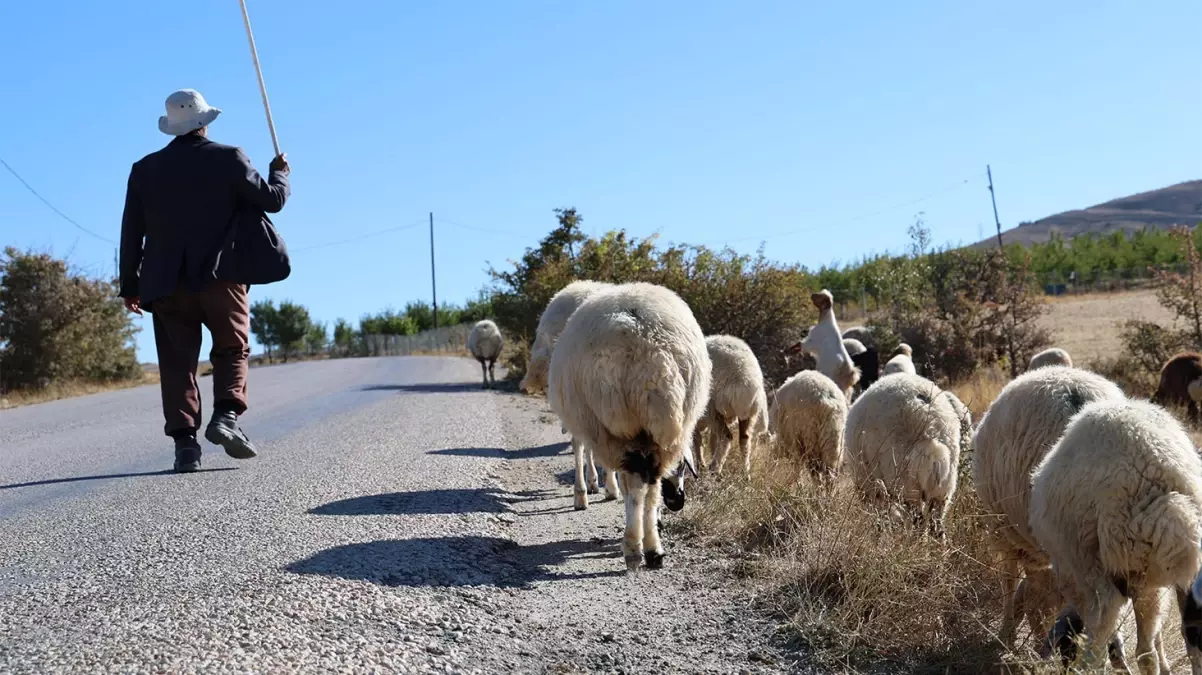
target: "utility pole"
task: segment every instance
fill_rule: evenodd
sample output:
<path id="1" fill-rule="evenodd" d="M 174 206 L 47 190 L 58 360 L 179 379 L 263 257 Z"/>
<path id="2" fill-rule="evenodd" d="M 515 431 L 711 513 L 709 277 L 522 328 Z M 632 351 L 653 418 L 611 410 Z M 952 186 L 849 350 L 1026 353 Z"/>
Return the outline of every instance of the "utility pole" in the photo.
<path id="1" fill-rule="evenodd" d="M 433 303 L 433 314 L 434 328 L 438 329 L 438 318 L 435 267 L 434 238 L 434 220 L 433 213 L 429 212 L 431 271 Z"/>
<path id="2" fill-rule="evenodd" d="M 115 274 L 114 279 L 120 279 L 119 258 L 119 248 L 115 247 L 114 252 L 114 266 Z"/>
<path id="3" fill-rule="evenodd" d="M 997 231 L 997 237 L 999 249 L 1003 249 L 1003 242 L 1002 238 L 1000 220 L 997 212 L 996 201 L 990 166 L 987 164 L 987 173 L 989 184 L 988 188 L 990 192 Z"/>

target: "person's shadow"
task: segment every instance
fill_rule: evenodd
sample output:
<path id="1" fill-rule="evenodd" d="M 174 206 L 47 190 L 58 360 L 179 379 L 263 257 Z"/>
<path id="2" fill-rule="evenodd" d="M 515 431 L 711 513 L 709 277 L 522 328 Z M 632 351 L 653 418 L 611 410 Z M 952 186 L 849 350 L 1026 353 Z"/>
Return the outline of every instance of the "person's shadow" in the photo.
<path id="1" fill-rule="evenodd" d="M 96 475 L 49 479 L 4 485 L 0 485 L 0 490 L 4 490 L 87 481 L 98 480 L 175 475 L 175 470 L 168 469 L 156 471 L 121 473 Z M 237 467 L 215 467 L 213 468 L 201 469 L 193 473 L 207 473 L 237 470 Z"/>

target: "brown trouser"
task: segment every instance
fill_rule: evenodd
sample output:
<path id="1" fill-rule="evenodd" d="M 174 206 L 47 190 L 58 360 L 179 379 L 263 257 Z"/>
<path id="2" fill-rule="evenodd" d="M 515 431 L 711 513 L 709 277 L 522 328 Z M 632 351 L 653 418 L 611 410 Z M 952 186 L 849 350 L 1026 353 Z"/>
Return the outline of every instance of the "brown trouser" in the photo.
<path id="1" fill-rule="evenodd" d="M 172 436 L 179 432 L 198 431 L 201 424 L 202 411 L 197 379 L 198 362 L 202 341 L 201 326 L 208 327 L 213 343 L 210 358 L 213 370 L 214 410 L 230 410 L 240 415 L 247 410 L 247 381 L 249 348 L 249 310 L 247 285 L 213 282 L 199 292 L 176 291 L 173 295 L 153 301 L 152 311 L 154 332 L 160 371 L 162 400 L 166 434 Z"/>

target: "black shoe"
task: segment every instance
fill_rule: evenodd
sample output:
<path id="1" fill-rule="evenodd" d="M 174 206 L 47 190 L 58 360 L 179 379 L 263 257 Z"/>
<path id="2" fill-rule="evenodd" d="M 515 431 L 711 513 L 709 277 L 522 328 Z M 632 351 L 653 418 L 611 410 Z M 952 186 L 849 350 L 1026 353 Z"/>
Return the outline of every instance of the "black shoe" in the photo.
<path id="1" fill-rule="evenodd" d="M 232 412 L 216 412 L 206 429 L 205 437 L 209 442 L 223 447 L 227 455 L 236 459 L 249 459 L 257 456 L 257 452 L 249 439 L 237 425 L 237 415 Z"/>
<path id="2" fill-rule="evenodd" d="M 186 473 L 195 472 L 200 469 L 202 450 L 194 435 L 175 439 L 175 455 L 174 470 L 178 473 Z"/>

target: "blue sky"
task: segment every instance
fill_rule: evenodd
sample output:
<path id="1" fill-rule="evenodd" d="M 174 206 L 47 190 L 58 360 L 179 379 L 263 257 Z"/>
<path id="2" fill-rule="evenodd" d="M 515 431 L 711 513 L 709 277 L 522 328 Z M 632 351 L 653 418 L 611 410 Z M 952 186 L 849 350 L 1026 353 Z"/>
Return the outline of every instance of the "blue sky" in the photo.
<path id="1" fill-rule="evenodd" d="M 517 257 L 553 225 L 553 207 L 576 206 L 590 232 L 623 227 L 637 236 L 659 232 L 664 241 L 721 244 L 752 252 L 763 239 L 769 257 L 816 266 L 904 246 L 906 227 L 921 209 L 937 242 L 972 241 L 994 229 L 983 168 L 992 163 L 1003 227 L 1199 176 L 1202 43 L 1202 2 L 974 3 L 639 2 L 320 2 L 313 0 L 247 0 L 280 140 L 293 166 L 293 197 L 275 221 L 294 252 L 292 279 L 252 290 L 253 298 L 297 299 L 321 319 L 349 318 L 431 294 L 426 213 L 435 212 L 439 298 L 460 302 L 486 283 L 485 266 Z M 107 239 L 117 240 L 128 166 L 169 140 L 155 127 L 168 92 L 194 87 L 225 112 L 210 128 L 213 139 L 242 146 L 262 171 L 273 154 L 236 0 L 202 2 L 39 0 L 0 7 L 0 155 L 58 208 Z M 97 274 L 113 269 L 113 246 L 72 228 L 0 170 L 0 243 L 54 252 Z M 313 247 L 411 223 L 416 227 L 338 245 Z M 155 361 L 148 319 L 139 341 L 140 358 Z"/>

